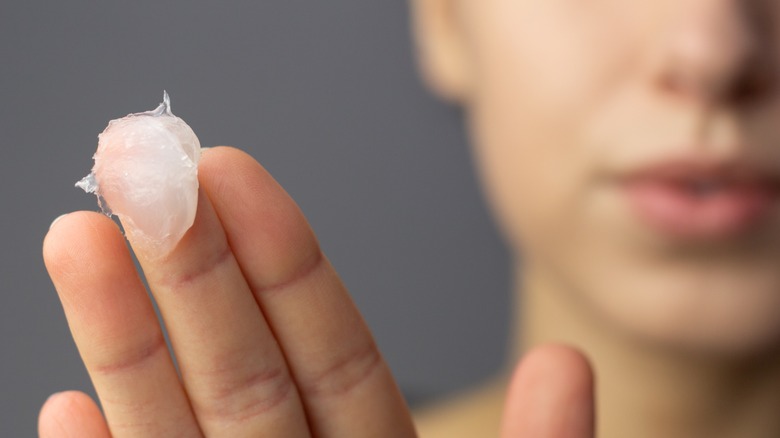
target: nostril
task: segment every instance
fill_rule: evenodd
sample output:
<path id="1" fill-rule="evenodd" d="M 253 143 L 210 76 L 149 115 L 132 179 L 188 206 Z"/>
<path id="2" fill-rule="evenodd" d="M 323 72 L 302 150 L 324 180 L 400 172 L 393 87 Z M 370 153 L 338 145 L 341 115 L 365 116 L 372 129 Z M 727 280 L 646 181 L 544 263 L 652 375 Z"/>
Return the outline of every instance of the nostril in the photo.
<path id="1" fill-rule="evenodd" d="M 653 87 L 667 96 L 705 104 L 752 106 L 763 103 L 772 98 L 777 90 L 778 71 L 775 30 L 766 6 L 759 7 L 753 2 L 691 2 L 691 8 L 684 8 L 668 29 L 668 36 L 659 47 Z"/>
<path id="2" fill-rule="evenodd" d="M 712 74 L 708 74 L 705 70 L 689 64 L 678 63 L 675 67 L 669 69 L 657 77 L 656 84 L 661 93 L 677 99 L 681 99 L 695 101 L 712 101 L 721 98 L 727 85 L 723 79 Z"/>
<path id="3" fill-rule="evenodd" d="M 775 93 L 777 89 L 777 71 L 769 61 L 763 60 L 756 60 L 748 67 L 743 72 L 733 83 L 728 92 L 727 98 L 734 103 L 745 105 L 758 103 L 769 99 L 771 95 Z"/>
<path id="4" fill-rule="evenodd" d="M 778 91 L 778 69 L 768 60 L 757 60 L 752 62 L 745 62 L 743 68 L 736 72 L 730 77 L 704 74 L 693 71 L 689 68 L 681 67 L 674 70 L 670 69 L 657 77 L 656 86 L 663 94 L 677 98 L 740 105 L 755 105 L 768 100 Z"/>

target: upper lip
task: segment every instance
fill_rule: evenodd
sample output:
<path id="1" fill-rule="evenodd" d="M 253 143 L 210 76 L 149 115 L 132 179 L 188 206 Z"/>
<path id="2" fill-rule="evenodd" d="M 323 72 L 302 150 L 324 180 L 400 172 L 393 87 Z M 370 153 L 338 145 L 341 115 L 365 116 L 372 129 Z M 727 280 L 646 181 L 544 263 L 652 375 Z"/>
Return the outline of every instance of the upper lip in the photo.
<path id="1" fill-rule="evenodd" d="M 699 157 L 685 157 L 661 160 L 645 165 L 627 173 L 624 179 L 629 181 L 644 180 L 650 179 L 684 183 L 689 182 L 693 183 L 705 181 L 729 184 L 751 184 L 780 186 L 780 172 L 753 163 L 749 163 L 744 160 L 716 160 Z"/>

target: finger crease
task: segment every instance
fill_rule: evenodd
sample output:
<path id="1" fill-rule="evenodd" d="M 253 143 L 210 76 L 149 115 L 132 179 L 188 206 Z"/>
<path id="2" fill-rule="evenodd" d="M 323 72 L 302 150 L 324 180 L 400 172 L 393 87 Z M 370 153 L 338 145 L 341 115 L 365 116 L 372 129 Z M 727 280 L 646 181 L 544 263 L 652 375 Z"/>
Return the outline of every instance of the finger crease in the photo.
<path id="1" fill-rule="evenodd" d="M 256 296 L 271 294 L 282 291 L 299 282 L 304 280 L 324 265 L 325 258 L 321 251 L 318 250 L 310 260 L 305 263 L 290 276 L 284 280 L 274 284 L 265 286 L 252 284 L 251 289 Z"/>
<path id="2" fill-rule="evenodd" d="M 242 422 L 266 413 L 281 405 L 292 393 L 293 385 L 290 377 L 283 368 L 276 368 L 272 370 L 256 372 L 243 379 L 223 384 L 217 388 L 213 389 L 209 395 L 205 397 L 206 402 L 202 402 L 199 410 L 206 416 L 226 422 Z"/>
<path id="3" fill-rule="evenodd" d="M 231 250 L 229 246 L 225 246 L 221 251 L 213 252 L 209 258 L 195 269 L 178 272 L 174 271 L 164 283 L 171 289 L 180 289 L 187 288 L 200 279 L 207 276 L 220 268 L 226 263 L 234 259 Z"/>
<path id="4" fill-rule="evenodd" d="M 367 346 L 335 362 L 328 368 L 323 371 L 308 384 L 304 388 L 304 393 L 319 396 L 344 396 L 366 381 L 382 364 L 381 356 L 374 342 L 370 340 Z"/>
<path id="5" fill-rule="evenodd" d="M 91 367 L 93 372 L 105 375 L 115 374 L 125 372 L 145 366 L 160 353 L 164 351 L 167 352 L 167 346 L 161 333 L 154 340 L 139 348 L 134 349 L 131 351 L 126 351 L 119 355 L 121 358 L 102 364 L 95 365 Z"/>

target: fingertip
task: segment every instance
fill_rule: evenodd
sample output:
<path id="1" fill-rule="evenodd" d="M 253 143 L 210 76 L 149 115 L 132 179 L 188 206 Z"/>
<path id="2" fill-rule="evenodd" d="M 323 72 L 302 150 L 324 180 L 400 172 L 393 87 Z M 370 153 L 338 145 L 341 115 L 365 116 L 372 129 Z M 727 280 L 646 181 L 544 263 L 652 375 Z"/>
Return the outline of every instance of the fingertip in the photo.
<path id="1" fill-rule="evenodd" d="M 547 344 L 535 348 L 528 352 L 517 367 L 513 380 L 512 387 L 516 385 L 525 390 L 534 389 L 542 383 L 546 389 L 554 390 L 558 389 L 569 392 L 581 389 L 586 390 L 591 388 L 593 383 L 593 376 L 591 364 L 587 358 L 581 351 L 574 347 L 561 344 Z M 552 389 L 550 385 L 556 385 Z"/>
<path id="2" fill-rule="evenodd" d="M 85 393 L 78 391 L 65 391 L 51 395 L 42 406 L 38 421 L 38 431 L 41 438 L 69 437 L 100 438 L 111 436 L 109 430 L 100 410 L 94 401 Z"/>
<path id="3" fill-rule="evenodd" d="M 229 242 L 241 263 L 262 267 L 261 283 L 252 285 L 262 288 L 280 284 L 308 266 L 316 264 L 322 257 L 318 241 L 302 212 L 296 203 L 262 165 L 247 153 L 235 148 L 222 146 L 211 149 L 200 163 L 199 176 L 201 184 L 211 201 L 228 235 Z"/>
<path id="4" fill-rule="evenodd" d="M 222 199 L 226 198 L 233 199 L 232 189 L 235 182 L 240 182 L 242 190 L 255 194 L 266 194 L 280 192 L 286 194 L 281 187 L 264 167 L 253 157 L 247 153 L 234 147 L 226 146 L 218 146 L 209 149 L 208 154 L 204 155 L 199 164 L 199 175 L 200 181 L 212 198 Z"/>
<path id="5" fill-rule="evenodd" d="M 259 162 L 246 152 L 231 146 L 215 146 L 202 149 L 201 159 L 199 163 L 199 171 L 201 175 L 206 174 L 210 174 L 215 171 L 219 173 L 223 172 L 227 168 L 232 168 L 236 166 L 244 167 L 248 164 L 251 165 L 259 165 Z"/>
<path id="6" fill-rule="evenodd" d="M 68 215 L 68 213 L 67 213 L 59 216 L 53 220 L 49 227 L 49 230 L 51 230 L 55 225 L 60 220 Z"/>
<path id="7" fill-rule="evenodd" d="M 247 153 L 236 148 L 228 146 L 216 146 L 208 149 L 208 154 L 202 155 L 199 165 L 199 181 L 201 186 L 211 200 L 213 204 L 234 205 L 239 202 L 236 198 L 236 185 L 240 185 L 240 190 L 251 193 L 253 197 L 257 193 L 261 194 L 268 191 L 269 182 L 273 180 L 261 164 Z"/>
<path id="8" fill-rule="evenodd" d="M 45 264 L 51 276 L 68 271 L 69 267 L 80 260 L 84 260 L 85 256 L 96 252 L 100 255 L 108 256 L 110 252 L 115 251 L 118 243 L 124 244 L 121 233 L 115 223 L 105 216 L 95 212 L 79 211 L 59 216 L 51 225 L 44 239 L 42 252 Z"/>
<path id="9" fill-rule="evenodd" d="M 594 432 L 594 376 L 591 364 L 585 355 L 576 348 L 560 344 L 548 344 L 535 348 L 527 353 L 516 369 L 509 388 L 503 423 L 504 436 L 539 436 L 562 437 L 580 437 L 591 436 Z"/>
<path id="10" fill-rule="evenodd" d="M 47 425 L 49 424 L 61 414 L 65 412 L 79 411 L 90 408 L 88 403 L 92 403 L 91 399 L 85 394 L 79 391 L 64 391 L 51 394 L 44 403 L 41 408 L 39 415 L 39 420 Z"/>
<path id="11" fill-rule="evenodd" d="M 124 238 L 116 224 L 106 216 L 95 212 L 80 211 L 65 215 L 52 226 L 44 239 L 42 253 L 45 266 L 70 323 L 75 321 L 88 320 L 94 322 L 109 315 L 115 319 L 117 312 L 105 313 L 106 309 L 118 305 L 107 302 L 108 291 L 124 288 L 133 288 L 138 281 L 135 269 Z"/>

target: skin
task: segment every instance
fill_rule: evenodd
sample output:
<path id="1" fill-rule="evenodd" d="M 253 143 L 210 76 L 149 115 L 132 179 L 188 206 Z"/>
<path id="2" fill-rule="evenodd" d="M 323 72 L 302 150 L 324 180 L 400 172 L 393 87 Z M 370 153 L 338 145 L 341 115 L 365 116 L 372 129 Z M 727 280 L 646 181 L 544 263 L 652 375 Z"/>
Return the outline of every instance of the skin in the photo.
<path id="1" fill-rule="evenodd" d="M 652 228 L 629 208 L 623 185 L 624 177 L 655 162 L 680 158 L 737 161 L 780 176 L 777 76 L 779 2 L 763 1 L 700 0 L 639 2 L 550 0 L 417 0 L 415 27 L 423 71 L 431 87 L 443 97 L 463 106 L 472 137 L 476 164 L 494 211 L 515 256 L 518 325 L 515 333 L 514 358 L 537 345 L 553 341 L 579 346 L 589 357 L 595 370 L 599 437 L 671 437 L 780 436 L 780 426 L 774 413 L 780 404 L 780 362 L 776 353 L 780 340 L 780 282 L 776 262 L 780 256 L 780 215 L 777 210 L 748 233 L 721 240 L 687 240 Z M 472 400 L 499 399 L 499 391 L 470 396 L 424 415 L 425 430 L 442 437 L 442 425 L 477 409 Z M 470 422 L 486 429 L 498 416 L 484 412 Z"/>
<path id="2" fill-rule="evenodd" d="M 412 0 L 414 26 L 422 73 L 436 94 L 463 106 L 473 140 L 475 161 L 487 195 L 516 260 L 518 319 L 510 369 L 488 386 L 418 415 L 416 423 L 421 436 L 479 436 L 573 438 L 600 437 L 695 437 L 780 436 L 780 358 L 776 353 L 780 340 L 780 280 L 775 263 L 780 255 L 780 220 L 777 213 L 748 234 L 723 241 L 685 241 L 650 228 L 628 209 L 621 188 L 622 177 L 656 160 L 691 156 L 741 160 L 780 175 L 780 148 L 775 147 L 779 103 L 773 83 L 780 3 L 765 1 L 704 0 L 629 2 L 614 0 Z M 131 241 L 160 308 L 182 374 L 179 379 L 121 233 L 111 221 L 95 213 L 72 213 L 54 223 L 44 243 L 44 258 L 64 308 L 74 338 L 101 400 L 104 416 L 86 394 L 61 392 L 43 405 L 39 427 L 41 436 L 280 436 L 415 436 L 412 418 L 366 326 L 294 202 L 256 161 L 233 148 L 215 148 L 205 153 L 200 164 L 200 201 L 195 225 L 172 252 L 160 258 Z"/>
<path id="3" fill-rule="evenodd" d="M 49 399 L 40 413 L 40 436 L 118 437 L 225 436 L 376 436 L 399 437 L 415 435 L 411 416 L 367 328 L 335 272 L 322 253 L 311 230 L 295 203 L 256 161 L 236 149 L 221 147 L 204 152 L 200 165 L 201 193 L 196 222 L 173 252 L 162 257 L 136 245 L 136 253 L 162 313 L 181 372 L 180 382 L 165 344 L 150 301 L 135 270 L 122 234 L 113 222 L 98 213 L 76 212 L 55 221 L 44 242 L 44 259 L 60 297 L 76 343 L 102 403 L 105 416 L 84 393 L 64 392 Z M 571 353 L 554 348 L 543 350 L 527 365 L 532 377 L 516 384 L 520 387 L 531 384 L 546 362 Z M 528 394 L 516 402 L 533 405 L 537 395 Z M 560 404 L 570 403 L 564 396 L 573 388 L 565 387 Z M 523 419 L 517 419 L 509 427 L 523 428 Z"/>

